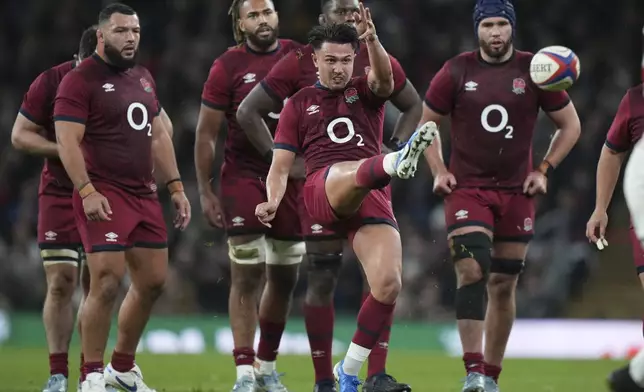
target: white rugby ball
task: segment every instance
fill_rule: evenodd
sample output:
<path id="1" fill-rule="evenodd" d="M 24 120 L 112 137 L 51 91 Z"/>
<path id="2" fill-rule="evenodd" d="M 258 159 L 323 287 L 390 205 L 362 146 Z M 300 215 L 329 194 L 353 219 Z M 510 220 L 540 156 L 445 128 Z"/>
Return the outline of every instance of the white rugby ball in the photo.
<path id="1" fill-rule="evenodd" d="M 561 91 L 566 90 L 572 86 L 577 80 L 580 74 L 580 62 L 577 56 L 571 49 L 561 46 L 549 46 L 538 51 L 532 58 L 530 66 L 530 75 L 533 82 L 540 88 L 547 91 Z"/>

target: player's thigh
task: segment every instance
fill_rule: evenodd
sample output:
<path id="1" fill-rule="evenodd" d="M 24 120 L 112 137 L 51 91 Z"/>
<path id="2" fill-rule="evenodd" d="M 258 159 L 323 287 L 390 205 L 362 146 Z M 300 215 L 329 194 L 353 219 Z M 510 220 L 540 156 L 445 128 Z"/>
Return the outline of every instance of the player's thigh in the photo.
<path id="1" fill-rule="evenodd" d="M 644 289 L 644 249 L 641 242 L 639 240 L 632 225 L 629 229 L 629 238 L 631 245 L 633 257 L 634 265 L 642 286 Z"/>
<path id="2" fill-rule="evenodd" d="M 518 192 L 498 192 L 497 208 L 500 212 L 494 230 L 494 236 L 495 242 L 510 242 L 523 243 L 527 244 L 534 237 L 534 226 L 535 210 L 534 199 Z"/>
<path id="3" fill-rule="evenodd" d="M 128 249 L 125 253 L 130 279 L 133 286 L 139 289 L 148 291 L 149 290 L 161 291 L 165 283 L 168 269 L 168 248 L 135 247 Z"/>
<path id="4" fill-rule="evenodd" d="M 139 208 L 137 198 L 113 186 L 104 184 L 95 184 L 97 190 L 107 198 L 113 213 L 110 221 L 94 221 L 88 220 L 84 212 L 82 200 L 76 191 L 73 197 L 74 213 L 76 223 L 85 252 L 88 256 L 88 263 L 92 264 L 89 255 L 99 252 L 123 252 L 131 245 L 130 236 L 139 223 Z"/>
<path id="5" fill-rule="evenodd" d="M 637 237 L 640 241 L 644 241 L 644 175 L 642 175 L 642 167 L 644 167 L 644 146 L 638 145 L 632 152 L 624 174 L 624 184 L 623 186 L 624 194 L 632 219 L 632 223 Z"/>
<path id="6" fill-rule="evenodd" d="M 229 238 L 231 237 L 251 235 L 262 235 L 266 233 L 267 229 L 257 218 L 255 215 L 256 206 L 266 200 L 266 192 L 264 184 L 259 177 L 251 178 L 238 176 L 233 173 L 229 173 L 224 170 L 221 177 L 219 190 L 224 218 L 224 223 L 226 232 Z"/>
<path id="7" fill-rule="evenodd" d="M 444 198 L 444 211 L 447 230 L 449 239 L 456 236 L 462 236 L 470 233 L 481 232 L 487 235 L 491 238 L 495 227 L 495 217 L 485 191 L 475 188 L 458 188 Z"/>
<path id="8" fill-rule="evenodd" d="M 321 232 L 324 227 L 328 228 L 338 221 L 339 219 L 332 207 L 326 194 L 325 183 L 330 167 L 326 167 L 308 176 L 302 191 L 303 202 L 309 221 L 314 222 L 310 225 L 315 227 L 315 231 Z"/>
<path id="9" fill-rule="evenodd" d="M 336 214 L 343 217 L 349 216 L 359 209 L 363 200 L 370 190 L 356 187 L 355 182 L 355 174 L 357 169 L 363 161 L 352 161 L 336 163 L 327 168 L 325 179 L 325 194 L 329 204 Z"/>

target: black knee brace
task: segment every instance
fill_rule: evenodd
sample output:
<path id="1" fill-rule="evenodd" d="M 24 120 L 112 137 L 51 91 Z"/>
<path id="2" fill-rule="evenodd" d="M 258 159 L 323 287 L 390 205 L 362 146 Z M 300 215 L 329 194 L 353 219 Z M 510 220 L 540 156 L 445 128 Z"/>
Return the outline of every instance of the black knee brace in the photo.
<path id="1" fill-rule="evenodd" d="M 492 258 L 490 270 L 491 272 L 496 273 L 510 275 L 519 275 L 523 270 L 525 265 L 523 260 L 517 259 L 512 259 Z"/>
<path id="2" fill-rule="evenodd" d="M 309 269 L 318 270 L 325 270 L 340 269 L 342 262 L 343 253 L 332 253 L 328 254 L 312 253 L 307 253 L 307 256 Z"/>
<path id="3" fill-rule="evenodd" d="M 461 287 L 457 289 L 455 303 L 457 320 L 484 320 L 485 316 L 486 286 L 487 278 L 491 264 L 491 255 L 492 241 L 486 234 L 479 232 L 474 232 L 450 238 L 450 245 L 451 255 L 454 262 L 468 258 L 474 259 L 480 266 L 483 277 L 478 281 Z"/>

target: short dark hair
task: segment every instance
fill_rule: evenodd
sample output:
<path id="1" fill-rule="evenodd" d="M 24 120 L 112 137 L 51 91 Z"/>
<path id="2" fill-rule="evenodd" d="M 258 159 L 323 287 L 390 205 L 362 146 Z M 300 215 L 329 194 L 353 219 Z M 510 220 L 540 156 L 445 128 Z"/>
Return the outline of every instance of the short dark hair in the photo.
<path id="1" fill-rule="evenodd" d="M 333 0 L 321 0 L 321 10 L 323 13 L 325 12 L 327 7 Z"/>
<path id="2" fill-rule="evenodd" d="M 355 51 L 357 51 L 359 47 L 359 36 L 356 28 L 348 24 L 343 23 L 341 24 L 330 24 L 322 26 L 321 25 L 313 27 L 308 35 L 308 41 L 315 50 L 319 50 L 325 42 L 328 42 L 342 44 L 351 44 Z"/>
<path id="3" fill-rule="evenodd" d="M 84 59 L 92 55 L 96 48 L 97 44 L 97 34 L 98 25 L 92 25 L 85 30 L 82 34 L 79 44 L 78 56 L 82 59 Z"/>
<path id="4" fill-rule="evenodd" d="M 113 3 L 108 5 L 100 11 L 98 18 L 98 23 L 101 24 L 109 20 L 113 14 L 117 13 L 125 15 L 136 15 L 136 11 L 129 6 L 121 3 Z"/>

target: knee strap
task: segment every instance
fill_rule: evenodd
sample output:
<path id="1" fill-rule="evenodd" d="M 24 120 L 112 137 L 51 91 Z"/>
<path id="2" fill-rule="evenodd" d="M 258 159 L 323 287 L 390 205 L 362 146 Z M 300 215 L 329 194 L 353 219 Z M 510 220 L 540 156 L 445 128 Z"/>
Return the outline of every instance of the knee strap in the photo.
<path id="1" fill-rule="evenodd" d="M 523 271 L 525 264 L 523 260 L 519 259 L 512 259 L 492 258 L 491 263 L 490 271 L 494 273 L 504 274 L 509 275 L 519 275 Z"/>
<path id="2" fill-rule="evenodd" d="M 303 256 L 306 252 L 306 246 L 304 241 L 288 241 L 278 240 L 271 238 L 266 238 L 266 263 L 270 265 L 293 265 L 301 263 Z"/>
<path id="3" fill-rule="evenodd" d="M 228 241 L 229 251 L 229 257 L 231 261 L 237 264 L 252 265 L 260 264 L 265 262 L 266 248 L 266 240 L 264 236 L 242 244 L 233 245 L 231 241 Z"/>
<path id="4" fill-rule="evenodd" d="M 452 237 L 449 241 L 451 257 L 454 262 L 468 258 L 473 258 L 479 265 L 484 276 L 487 276 L 490 269 L 491 257 L 492 241 L 486 234 L 479 232 L 473 232 L 462 235 Z"/>
<path id="5" fill-rule="evenodd" d="M 477 282 L 457 288 L 455 301 L 456 319 L 459 320 L 485 320 L 486 279 L 482 279 Z"/>
<path id="6" fill-rule="evenodd" d="M 327 254 L 315 253 L 309 253 L 307 254 L 309 269 L 312 270 L 319 270 L 338 269 L 341 267 L 343 254 L 341 253 L 331 253 Z"/>

